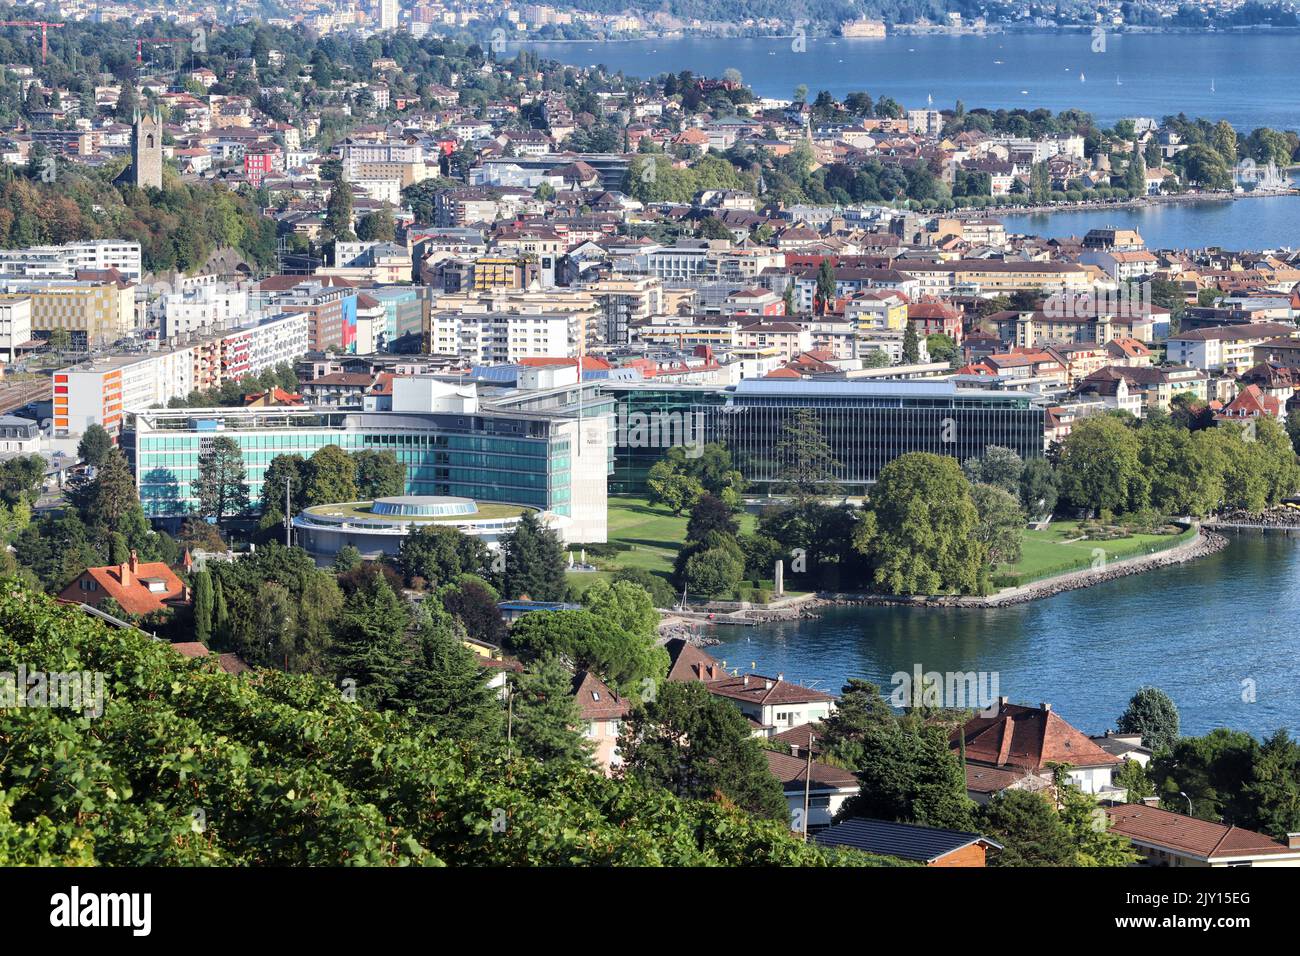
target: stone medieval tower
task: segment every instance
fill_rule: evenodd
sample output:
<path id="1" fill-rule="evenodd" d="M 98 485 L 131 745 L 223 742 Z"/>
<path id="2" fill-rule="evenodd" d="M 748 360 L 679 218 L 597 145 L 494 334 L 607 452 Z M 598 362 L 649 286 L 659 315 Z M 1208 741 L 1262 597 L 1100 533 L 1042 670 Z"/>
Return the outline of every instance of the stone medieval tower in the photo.
<path id="1" fill-rule="evenodd" d="M 158 113 L 147 116 L 137 112 L 134 119 L 131 146 L 132 150 L 131 183 L 138 188 L 152 187 L 158 189 L 162 188 L 162 125 Z"/>

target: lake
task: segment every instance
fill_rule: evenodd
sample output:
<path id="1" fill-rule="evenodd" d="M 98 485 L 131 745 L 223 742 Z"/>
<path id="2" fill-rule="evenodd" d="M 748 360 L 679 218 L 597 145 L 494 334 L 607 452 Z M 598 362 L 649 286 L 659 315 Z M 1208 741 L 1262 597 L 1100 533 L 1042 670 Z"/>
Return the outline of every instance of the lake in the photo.
<path id="1" fill-rule="evenodd" d="M 1113 227 L 1138 229 L 1149 247 L 1155 249 L 1188 249 L 1215 245 L 1231 250 L 1275 248 L 1300 246 L 1300 195 L 1218 201 L 1156 204 L 1149 206 L 1004 216 L 992 211 L 1004 224 L 1008 232 L 1035 234 L 1048 237 L 1083 236 L 1091 228 Z"/>
<path id="2" fill-rule="evenodd" d="M 1221 725 L 1263 736 L 1279 728 L 1300 729 L 1300 548 L 1295 539 L 1280 535 L 1245 534 L 1233 537 L 1226 550 L 1185 565 L 1158 569 L 1023 605 L 982 610 L 885 607 L 835 607 L 815 618 L 750 627 L 718 627 L 716 632 L 726 643 L 706 650 L 732 667 L 750 668 L 838 694 L 847 677 L 869 678 L 889 693 L 892 674 L 921 665 L 924 671 L 980 671 L 997 674 L 1001 694 L 1023 703 L 1050 702 L 1058 713 L 1081 730 L 1095 734 L 1113 726 L 1135 690 L 1144 683 L 1165 689 L 1180 709 L 1184 734 L 1201 734 Z"/>
<path id="3" fill-rule="evenodd" d="M 823 89 L 840 98 L 855 90 L 893 98 L 906 107 L 921 108 L 931 99 L 936 108 L 952 108 L 960 98 L 966 107 L 1084 109 L 1105 125 L 1127 116 L 1161 117 L 1182 112 L 1192 117 L 1225 118 L 1246 132 L 1261 126 L 1283 129 L 1299 127 L 1293 92 L 1300 86 L 1300 33 L 1234 34 L 1215 33 L 1106 35 L 1104 52 L 1093 52 L 1094 40 L 1089 32 L 965 36 L 892 36 L 882 39 L 807 38 L 805 52 L 794 52 L 791 38 L 717 39 L 659 39 L 617 42 L 528 43 L 527 47 L 540 55 L 579 66 L 601 64 L 640 78 L 684 70 L 718 77 L 728 67 L 740 70 L 745 82 L 760 96 L 790 98 L 796 86 L 807 85 L 810 99 Z"/>

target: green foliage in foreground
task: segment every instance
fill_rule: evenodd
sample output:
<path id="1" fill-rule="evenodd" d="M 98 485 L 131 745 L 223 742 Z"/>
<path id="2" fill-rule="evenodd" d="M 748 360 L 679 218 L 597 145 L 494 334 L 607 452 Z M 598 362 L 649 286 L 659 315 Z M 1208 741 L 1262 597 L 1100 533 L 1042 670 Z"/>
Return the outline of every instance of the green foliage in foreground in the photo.
<path id="1" fill-rule="evenodd" d="M 369 711 L 319 679 L 264 670 L 233 678 L 209 662 L 190 660 L 136 632 L 116 630 L 6 579 L 0 582 L 0 675 L 25 664 L 29 672 L 102 671 L 106 698 L 102 717 L 85 717 L 79 709 L 27 708 L 0 709 L 0 865 L 440 865 L 866 865 L 883 862 L 856 853 L 825 851 L 794 839 L 783 824 L 760 821 L 722 803 L 680 800 L 663 791 L 609 779 L 571 765 L 505 758 L 496 745 L 446 739 L 398 714 Z"/>

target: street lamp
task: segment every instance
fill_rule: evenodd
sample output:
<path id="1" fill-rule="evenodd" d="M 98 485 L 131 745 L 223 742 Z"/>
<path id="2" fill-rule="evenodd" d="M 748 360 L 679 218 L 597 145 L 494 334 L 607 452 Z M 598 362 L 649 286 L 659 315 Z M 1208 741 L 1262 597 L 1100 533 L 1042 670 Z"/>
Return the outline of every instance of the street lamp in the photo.
<path id="1" fill-rule="evenodd" d="M 1183 797 L 1187 800 L 1188 806 L 1188 816 L 1194 816 L 1193 809 L 1192 801 L 1190 797 L 1184 791 L 1179 791 L 1179 795 Z"/>

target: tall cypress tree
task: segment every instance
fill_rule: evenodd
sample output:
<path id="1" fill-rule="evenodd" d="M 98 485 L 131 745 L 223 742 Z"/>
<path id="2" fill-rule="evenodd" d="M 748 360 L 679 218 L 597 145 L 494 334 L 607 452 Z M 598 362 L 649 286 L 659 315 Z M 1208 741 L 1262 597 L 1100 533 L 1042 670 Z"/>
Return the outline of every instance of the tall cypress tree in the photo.
<path id="1" fill-rule="evenodd" d="M 195 639 L 205 644 L 209 643 L 212 634 L 214 603 L 215 596 L 211 574 L 205 569 L 194 574 L 194 605 Z"/>

